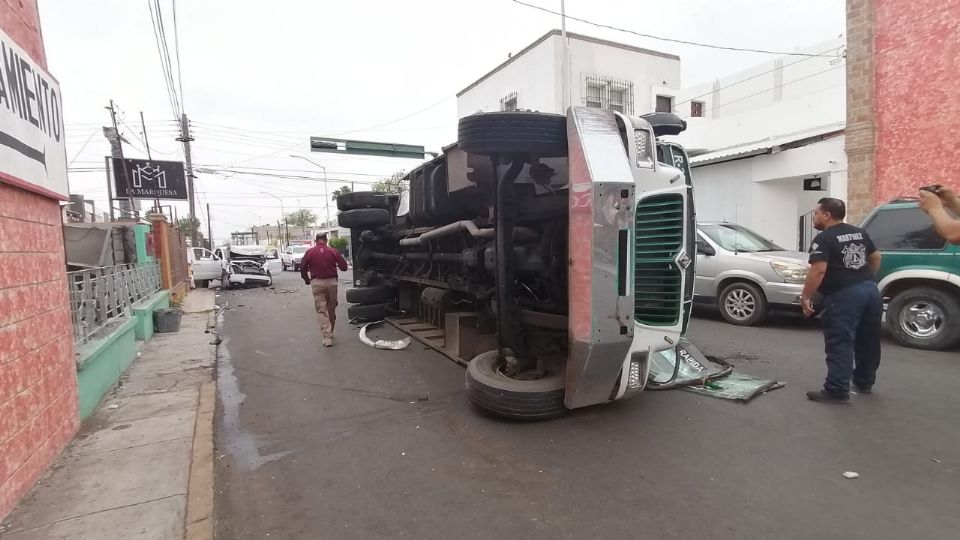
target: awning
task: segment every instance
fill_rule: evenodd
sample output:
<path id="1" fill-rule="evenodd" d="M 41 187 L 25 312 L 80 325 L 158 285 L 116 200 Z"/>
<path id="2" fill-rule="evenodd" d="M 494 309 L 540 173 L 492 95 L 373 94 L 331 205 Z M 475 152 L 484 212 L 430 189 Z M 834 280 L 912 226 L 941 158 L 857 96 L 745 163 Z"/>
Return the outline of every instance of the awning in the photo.
<path id="1" fill-rule="evenodd" d="M 775 149 L 781 146 L 800 142 L 809 139 L 833 133 L 838 133 L 844 131 L 845 123 L 833 124 L 765 140 L 752 142 L 713 151 L 690 158 L 690 167 L 695 167 L 770 153 Z"/>

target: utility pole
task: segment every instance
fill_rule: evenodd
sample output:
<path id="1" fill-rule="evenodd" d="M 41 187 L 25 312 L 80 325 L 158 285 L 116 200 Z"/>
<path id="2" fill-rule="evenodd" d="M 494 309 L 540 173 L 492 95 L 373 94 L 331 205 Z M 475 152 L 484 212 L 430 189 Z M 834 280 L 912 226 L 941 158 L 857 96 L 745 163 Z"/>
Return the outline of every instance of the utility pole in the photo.
<path id="1" fill-rule="evenodd" d="M 206 205 L 206 213 L 208 221 L 208 236 L 209 248 L 212 252 L 214 247 L 212 233 L 212 215 L 210 209 L 210 205 L 208 202 Z"/>
<path id="2" fill-rule="evenodd" d="M 140 111 L 141 122 L 144 139 L 145 149 L 148 157 L 148 161 L 152 161 L 152 156 L 150 148 L 148 136 L 145 124 L 143 111 Z M 154 212 L 160 212 L 160 204 L 159 193 L 154 202 Z"/>
<path id="3" fill-rule="evenodd" d="M 563 109 L 560 113 L 565 115 L 567 110 L 570 106 L 570 89 L 569 58 L 569 49 L 566 28 L 565 1 L 561 0 L 561 35 L 562 57 L 561 75 L 563 79 L 561 84 L 562 88 L 562 105 Z"/>
<path id="4" fill-rule="evenodd" d="M 108 138 L 111 145 L 111 156 L 120 160 L 122 177 L 127 190 L 128 196 L 125 198 L 128 206 L 124 209 L 121 200 L 121 218 L 133 216 L 138 221 L 139 217 L 134 199 L 130 195 L 131 185 L 127 169 L 125 165 L 121 142 L 121 138 L 118 127 L 115 108 L 112 98 L 110 104 L 107 108 L 110 112 L 113 129 L 113 136 Z M 113 205 L 112 199 L 109 204 Z"/>
<path id="5" fill-rule="evenodd" d="M 188 118 L 185 112 L 183 113 L 180 120 L 181 126 L 181 135 L 177 140 L 183 143 L 186 172 L 186 178 L 188 191 L 189 217 L 192 225 L 196 222 L 195 211 L 194 178 L 191 156 L 190 142 L 194 140 L 190 135 Z M 197 234 L 196 227 L 192 227 L 191 243 L 194 247 L 197 243 Z"/>

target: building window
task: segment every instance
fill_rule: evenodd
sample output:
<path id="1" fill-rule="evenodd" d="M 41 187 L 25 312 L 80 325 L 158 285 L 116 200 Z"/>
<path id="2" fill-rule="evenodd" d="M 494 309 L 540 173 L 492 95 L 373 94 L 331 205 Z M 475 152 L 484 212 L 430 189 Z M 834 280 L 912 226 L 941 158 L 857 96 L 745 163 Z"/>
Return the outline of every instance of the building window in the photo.
<path id="1" fill-rule="evenodd" d="M 664 112 L 668 113 L 673 111 L 673 98 L 670 96 L 656 95 L 656 112 Z"/>
<path id="2" fill-rule="evenodd" d="M 704 103 L 699 101 L 691 101 L 690 114 L 691 117 L 703 117 L 704 113 Z"/>
<path id="3" fill-rule="evenodd" d="M 633 114 L 633 85 L 632 81 L 618 80 L 604 77 L 589 75 L 584 75 L 583 80 L 583 104 L 588 107 L 599 108 L 606 108 L 628 114 Z"/>
<path id="4" fill-rule="evenodd" d="M 500 111 L 514 111 L 518 110 L 518 92 L 512 92 L 500 99 Z"/>

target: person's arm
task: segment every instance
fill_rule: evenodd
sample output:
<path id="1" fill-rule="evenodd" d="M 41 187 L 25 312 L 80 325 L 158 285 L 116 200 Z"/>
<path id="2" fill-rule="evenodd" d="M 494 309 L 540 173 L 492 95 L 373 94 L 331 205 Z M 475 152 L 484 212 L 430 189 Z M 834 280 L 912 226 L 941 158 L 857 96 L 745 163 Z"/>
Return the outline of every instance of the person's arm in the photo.
<path id="1" fill-rule="evenodd" d="M 806 276 L 803 290 L 801 294 L 801 302 L 803 311 L 805 315 L 809 316 L 814 314 L 815 310 L 812 303 L 812 296 L 819 288 L 824 278 L 827 268 L 827 261 L 812 262 Z"/>
<path id="2" fill-rule="evenodd" d="M 340 271 L 348 271 L 348 266 L 347 262 L 339 250 L 334 250 L 336 254 L 337 260 L 337 264 Z"/>
<path id="3" fill-rule="evenodd" d="M 310 284 L 310 280 L 309 273 L 312 248 L 311 248 L 304 254 L 301 260 L 300 267 L 301 278 L 304 280 L 305 284 Z"/>
<path id="4" fill-rule="evenodd" d="M 868 255 L 868 266 L 872 274 L 876 276 L 879 274 L 881 266 L 881 255 L 879 251 L 874 251 Z"/>
<path id="5" fill-rule="evenodd" d="M 937 190 L 936 194 L 941 200 L 944 207 L 955 214 L 955 215 L 960 214 L 960 198 L 958 198 L 957 192 L 952 188 L 948 186 L 944 186 Z"/>
<path id="6" fill-rule="evenodd" d="M 937 234 L 952 244 L 960 244 L 960 221 L 950 215 L 943 206 L 934 207 L 929 210 L 925 210 L 931 219 Z"/>

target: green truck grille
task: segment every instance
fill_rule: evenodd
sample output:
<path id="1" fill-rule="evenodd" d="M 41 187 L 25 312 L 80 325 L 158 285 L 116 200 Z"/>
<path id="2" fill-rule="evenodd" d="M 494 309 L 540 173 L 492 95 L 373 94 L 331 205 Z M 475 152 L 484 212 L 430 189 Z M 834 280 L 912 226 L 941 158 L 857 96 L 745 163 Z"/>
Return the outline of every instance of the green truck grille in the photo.
<path id="1" fill-rule="evenodd" d="M 684 222 L 684 200 L 680 194 L 665 194 L 647 198 L 638 203 L 635 215 L 635 252 L 634 311 L 635 319 L 638 323 L 656 326 L 669 326 L 678 323 L 682 309 L 682 281 L 681 272 L 674 262 L 683 244 Z"/>

